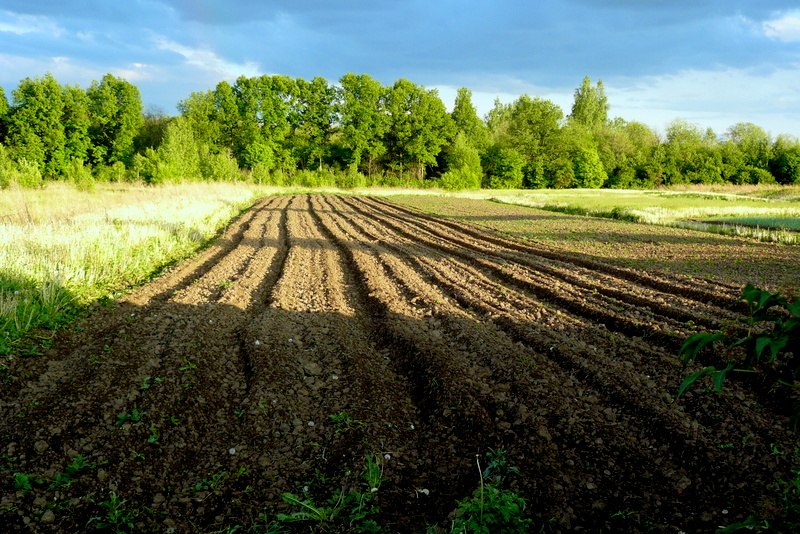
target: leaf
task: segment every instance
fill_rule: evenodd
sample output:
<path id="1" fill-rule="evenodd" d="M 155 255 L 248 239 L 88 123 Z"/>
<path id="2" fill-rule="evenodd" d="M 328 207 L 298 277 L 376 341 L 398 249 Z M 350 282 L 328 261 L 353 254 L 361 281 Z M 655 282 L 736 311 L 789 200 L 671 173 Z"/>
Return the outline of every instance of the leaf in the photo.
<path id="1" fill-rule="evenodd" d="M 726 340 L 726 335 L 719 333 L 713 334 L 706 332 L 701 332 L 689 336 L 681 348 L 678 355 L 679 357 L 683 357 L 684 365 L 689 363 L 695 361 L 700 350 L 707 345 L 719 340 Z"/>
<path id="2" fill-rule="evenodd" d="M 691 374 L 686 377 L 681 385 L 678 390 L 676 398 L 678 398 L 689 388 L 693 385 L 696 380 L 704 376 L 717 372 L 716 368 L 713 366 L 709 366 L 702 370 Z"/>
<path id="3" fill-rule="evenodd" d="M 734 365 L 733 363 L 729 363 L 726 368 L 718 371 L 712 374 L 712 381 L 718 394 L 722 389 L 722 385 L 726 378 L 727 372 L 733 369 Z"/>

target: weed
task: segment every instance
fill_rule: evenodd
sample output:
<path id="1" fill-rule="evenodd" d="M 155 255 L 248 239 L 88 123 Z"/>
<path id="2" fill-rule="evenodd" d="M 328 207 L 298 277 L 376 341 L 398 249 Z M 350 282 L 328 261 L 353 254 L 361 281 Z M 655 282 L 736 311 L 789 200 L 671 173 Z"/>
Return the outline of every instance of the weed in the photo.
<path id="1" fill-rule="evenodd" d="M 772 294 L 748 284 L 742 291 L 742 298 L 749 305 L 750 315 L 744 322 L 746 329 L 713 333 L 701 332 L 689 337 L 679 351 L 685 365 L 695 362 L 701 349 L 719 342 L 724 348 L 722 356 L 726 359 L 724 368 L 718 369 L 714 366 L 708 366 L 701 370 L 688 375 L 678 389 L 678 398 L 701 377 L 710 376 L 715 389 L 720 392 L 729 372 L 746 372 L 762 374 L 777 386 L 796 390 L 800 388 L 798 381 L 800 377 L 800 299 L 791 302 L 778 294 Z M 796 404 L 794 414 L 789 421 L 794 429 L 800 428 L 800 404 Z"/>
<path id="2" fill-rule="evenodd" d="M 365 424 L 362 421 L 354 419 L 345 411 L 338 414 L 333 414 L 329 416 L 331 421 L 336 425 L 335 433 L 344 433 L 356 426 L 361 426 Z"/>
<path id="3" fill-rule="evenodd" d="M 69 465 L 65 469 L 65 471 L 55 476 L 50 487 L 51 490 L 64 486 L 69 486 L 77 478 L 87 473 L 96 467 L 96 464 L 87 464 L 82 455 L 77 455 Z"/>
<path id="4" fill-rule="evenodd" d="M 228 472 L 224 471 L 219 473 L 211 475 L 211 479 L 203 479 L 196 484 L 194 488 L 192 488 L 191 493 L 197 493 L 203 491 L 216 491 L 220 485 L 227 477 L 227 473 Z"/>
<path id="5" fill-rule="evenodd" d="M 779 534 L 781 533 L 800 532 L 800 466 L 792 472 L 794 477 L 788 481 L 781 480 L 774 488 L 777 492 L 777 499 L 764 501 L 762 512 L 759 517 L 751 515 L 745 521 L 733 524 L 716 531 L 719 534 L 725 534 L 742 530 L 756 531 Z"/>
<path id="6" fill-rule="evenodd" d="M 164 380 L 163 379 L 159 377 L 152 378 L 148 376 L 144 378 L 142 385 L 140 388 L 142 390 L 148 390 L 155 384 L 160 383 Z M 151 379 L 153 380 L 151 383 Z"/>
<path id="7" fill-rule="evenodd" d="M 149 428 L 150 434 L 147 440 L 148 443 L 155 443 L 160 439 L 160 435 L 156 426 L 155 423 L 150 423 Z"/>
<path id="8" fill-rule="evenodd" d="M 143 416 L 148 413 L 142 410 L 135 405 L 134 406 L 129 413 L 118 414 L 117 418 L 116 425 L 121 427 L 126 421 L 131 421 L 135 423 L 140 422 Z"/>
<path id="9" fill-rule="evenodd" d="M 33 490 L 33 486 L 36 484 L 39 484 L 43 482 L 40 478 L 30 474 L 16 472 L 13 476 L 13 483 L 16 490 L 21 490 L 24 495 Z"/>
<path id="10" fill-rule="evenodd" d="M 196 363 L 191 362 L 187 359 L 184 360 L 184 365 L 178 369 L 181 371 L 193 371 L 198 369 L 198 367 Z"/>
<path id="11" fill-rule="evenodd" d="M 218 288 L 221 289 L 226 289 L 232 286 L 233 282 L 230 280 L 224 280 L 220 282 L 219 281 Z"/>
<path id="12" fill-rule="evenodd" d="M 502 483 L 509 474 L 519 475 L 518 469 L 509 465 L 503 449 L 490 449 L 488 453 L 489 463 L 485 470 L 481 470 L 480 459 L 476 459 L 481 483 L 473 496 L 459 501 L 450 530 L 450 534 L 471 533 L 491 534 L 498 533 L 526 533 L 530 531 L 532 520 L 524 518 L 525 500 L 514 492 L 500 487 Z"/>
<path id="13" fill-rule="evenodd" d="M 288 514 L 277 514 L 277 520 L 281 523 L 304 522 L 315 522 L 322 531 L 343 531 L 358 533 L 380 533 L 382 529 L 373 518 L 378 513 L 378 507 L 374 504 L 380 485 L 384 480 L 382 476 L 383 464 L 379 453 L 366 457 L 365 468 L 361 475 L 366 491 L 337 489 L 323 505 L 316 505 L 306 490 L 301 497 L 291 493 L 281 494 L 283 500 L 299 510 Z"/>
<path id="14" fill-rule="evenodd" d="M 107 530 L 116 534 L 134 531 L 134 514 L 124 506 L 127 501 L 120 499 L 114 491 L 109 492 L 109 500 L 98 503 L 99 505 L 107 510 L 103 516 L 92 517 L 87 524 L 88 525 L 95 521 L 94 529 L 101 530 Z"/>

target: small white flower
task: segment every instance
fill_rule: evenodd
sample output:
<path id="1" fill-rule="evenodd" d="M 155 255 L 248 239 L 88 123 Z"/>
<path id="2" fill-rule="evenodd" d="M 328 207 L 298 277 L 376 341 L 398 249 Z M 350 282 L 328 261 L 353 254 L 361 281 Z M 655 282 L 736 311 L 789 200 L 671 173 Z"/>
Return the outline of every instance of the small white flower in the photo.
<path id="1" fill-rule="evenodd" d="M 430 492 L 428 489 L 415 489 L 415 493 L 417 497 L 418 498 L 420 494 L 427 496 L 431 493 Z"/>
<path id="2" fill-rule="evenodd" d="M 230 448 L 229 450 L 229 454 L 234 455 L 236 453 L 236 449 L 234 448 Z"/>
<path id="3" fill-rule="evenodd" d="M 724 509 L 720 512 L 722 512 L 722 514 L 727 514 L 730 512 L 726 509 Z"/>
<path id="4" fill-rule="evenodd" d="M 371 493 L 374 493 L 378 491 L 378 488 L 376 487 L 371 488 Z"/>
<path id="5" fill-rule="evenodd" d="M 315 426 L 315 423 L 313 421 L 309 421 L 308 424 L 309 427 L 311 427 Z"/>
<path id="6" fill-rule="evenodd" d="M 255 340 L 254 345 L 258 346 L 259 344 L 260 346 L 260 342 L 259 340 Z"/>
<path id="7" fill-rule="evenodd" d="M 309 491 L 309 485 L 308 487 L 307 485 L 303 487 L 303 492 L 305 493 Z"/>
<path id="8" fill-rule="evenodd" d="M 337 380 L 339 379 L 338 375 L 335 374 L 331 376 L 332 380 Z"/>
<path id="9" fill-rule="evenodd" d="M 410 429 L 413 430 L 415 429 L 415 425 L 414 424 L 410 424 Z"/>
<path id="10" fill-rule="evenodd" d="M 391 459 L 391 455 L 387 453 L 387 454 L 384 455 L 384 457 L 386 460 L 390 460 Z"/>

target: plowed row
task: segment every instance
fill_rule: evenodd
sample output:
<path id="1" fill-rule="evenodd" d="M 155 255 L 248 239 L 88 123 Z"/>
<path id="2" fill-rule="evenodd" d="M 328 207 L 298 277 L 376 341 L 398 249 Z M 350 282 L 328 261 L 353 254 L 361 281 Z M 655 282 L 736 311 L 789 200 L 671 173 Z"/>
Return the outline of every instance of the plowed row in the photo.
<path id="1" fill-rule="evenodd" d="M 510 486 L 528 501 L 528 515 L 556 531 L 706 532 L 755 512 L 777 477 L 789 475 L 792 452 L 797 439 L 785 429 L 785 406 L 773 406 L 767 393 L 735 381 L 721 398 L 700 389 L 676 403 L 673 395 L 684 374 L 674 354 L 694 328 L 713 329 L 742 315 L 736 287 L 663 273 L 643 273 L 545 247 L 508 240 L 469 224 L 434 218 L 380 199 L 313 195 L 263 198 L 206 251 L 109 307 L 100 308 L 59 339 L 47 355 L 12 361 L 12 377 L 0 395 L 0 452 L 4 454 L 0 523 L 13 530 L 78 532 L 107 510 L 100 505 L 113 490 L 135 512 L 138 531 L 209 532 L 236 525 L 248 527 L 290 510 L 279 495 L 288 491 L 323 496 L 351 481 L 368 453 L 382 453 L 385 483 L 379 491 L 380 523 L 397 532 L 424 532 L 427 524 L 445 525 L 458 500 L 469 496 L 478 484 L 474 458 L 498 447 L 521 473 Z M 80 454 L 93 468 L 55 489 L 49 482 Z M 14 473 L 33 474 L 42 480 L 28 492 L 14 487 Z M 344 427 L 330 418 L 345 411 L 353 425 Z M 138 421 L 118 415 L 142 413 Z"/>

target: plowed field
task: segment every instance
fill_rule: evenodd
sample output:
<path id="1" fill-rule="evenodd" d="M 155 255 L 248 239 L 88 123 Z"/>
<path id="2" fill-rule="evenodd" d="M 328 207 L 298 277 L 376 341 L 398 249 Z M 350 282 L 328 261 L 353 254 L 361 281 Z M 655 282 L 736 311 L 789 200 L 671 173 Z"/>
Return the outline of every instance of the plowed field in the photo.
<path id="1" fill-rule="evenodd" d="M 424 532 L 427 525 L 448 526 L 448 516 L 478 485 L 475 457 L 498 447 L 521 473 L 508 482 L 528 503 L 527 515 L 556 532 L 709 532 L 757 510 L 777 479 L 789 475 L 798 438 L 786 430 L 787 405 L 751 383 L 732 381 L 721 397 L 700 388 L 674 403 L 674 394 L 684 374 L 675 354 L 687 335 L 697 328 L 713 329 L 743 316 L 737 287 L 663 272 L 643 272 L 544 245 L 514 241 L 468 223 L 436 218 L 380 199 L 305 195 L 262 199 L 201 254 L 109 306 L 101 307 L 58 337 L 47 355 L 15 358 L 0 397 L 0 451 L 3 455 L 1 519 L 4 530 L 73 532 L 93 529 L 107 513 L 110 490 L 135 514 L 136 531 L 209 532 L 236 525 L 251 526 L 291 509 L 280 497 L 281 492 L 308 493 L 321 500 L 343 485 L 355 484 L 367 453 L 382 453 L 385 482 L 378 491 L 379 522 L 393 532 Z M 79 454 L 90 467 L 59 478 Z M 16 473 L 32 475 L 30 489 L 22 488 Z"/>

